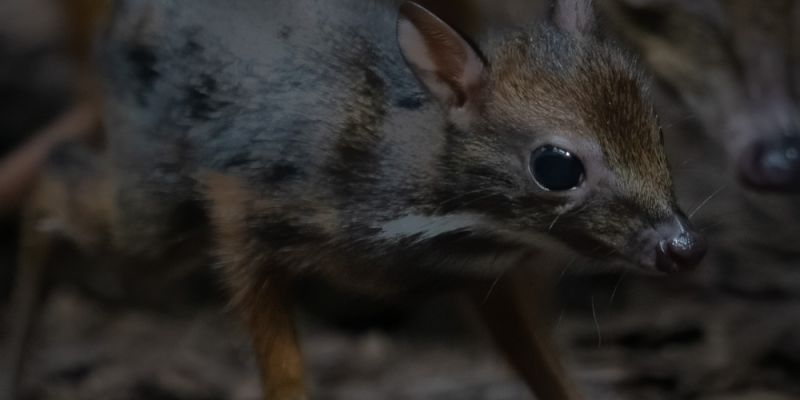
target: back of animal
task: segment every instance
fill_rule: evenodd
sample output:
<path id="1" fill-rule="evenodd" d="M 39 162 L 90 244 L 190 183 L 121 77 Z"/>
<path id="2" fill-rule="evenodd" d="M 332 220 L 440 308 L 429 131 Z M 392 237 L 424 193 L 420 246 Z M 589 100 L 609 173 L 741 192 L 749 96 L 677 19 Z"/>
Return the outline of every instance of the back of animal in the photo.
<path id="1" fill-rule="evenodd" d="M 126 0 L 118 2 L 113 15 L 112 30 L 104 44 L 102 58 L 108 78 L 110 144 L 119 173 L 119 201 L 137 211 L 125 216 L 125 243 L 145 243 L 134 239 L 154 236 L 152 230 L 171 218 L 175 210 L 195 201 L 197 183 L 193 174 L 204 169 L 230 171 L 289 195 L 317 193 L 321 197 L 331 185 L 313 180 L 320 168 L 340 168 L 358 174 L 358 165 L 336 165 L 335 155 L 363 164 L 376 162 L 360 151 L 359 144 L 368 144 L 387 123 L 387 108 L 394 107 L 417 115 L 407 123 L 420 124 L 437 116 L 424 110 L 422 92 L 399 53 L 395 36 L 396 7 L 389 2 L 342 0 L 334 2 L 313 0 L 237 1 L 224 3 L 216 1 L 171 2 Z M 438 146 L 428 134 L 402 139 L 420 146 Z M 394 161 L 423 164 L 425 160 L 411 160 L 401 154 Z M 301 182 L 315 187 L 314 191 L 300 186 L 286 187 Z M 345 130 L 352 141 L 337 140 Z M 403 113 L 392 113 L 390 117 L 403 117 Z"/>

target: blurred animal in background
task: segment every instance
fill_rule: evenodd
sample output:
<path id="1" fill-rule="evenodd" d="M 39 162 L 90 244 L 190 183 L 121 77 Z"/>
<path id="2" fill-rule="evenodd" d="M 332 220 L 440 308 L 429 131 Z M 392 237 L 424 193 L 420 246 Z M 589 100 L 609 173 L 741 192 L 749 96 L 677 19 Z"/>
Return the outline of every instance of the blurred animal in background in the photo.
<path id="1" fill-rule="evenodd" d="M 729 173 L 738 176 L 743 183 L 757 190 L 791 193 L 800 191 L 800 69 L 800 3 L 790 0 L 759 2 L 744 0 L 603 0 L 598 2 L 603 6 L 611 26 L 625 39 L 633 44 L 655 76 L 671 96 L 678 98 L 686 108 L 683 113 L 698 122 L 724 153 Z"/>
<path id="2" fill-rule="evenodd" d="M 567 248 L 590 260 L 668 273 L 696 267 L 705 252 L 705 243 L 676 204 L 659 129 L 639 73 L 624 53 L 595 36 L 596 23 L 590 1 L 556 0 L 551 21 L 533 14 L 522 29 L 488 29 L 470 42 L 419 4 L 398 2 L 253 0 L 192 2 L 118 1 L 100 51 L 108 97 L 103 99 L 109 148 L 68 147 L 56 152 L 28 207 L 23 232 L 21 274 L 30 289 L 47 265 L 57 260 L 55 243 L 66 239 L 87 253 L 113 252 L 150 260 L 206 254 L 196 248 L 211 248 L 221 264 L 235 304 L 251 332 L 268 399 L 305 399 L 302 363 L 292 315 L 292 283 L 306 276 L 319 277 L 352 291 L 380 297 L 407 297 L 452 290 L 469 292 L 512 364 L 542 399 L 577 398 L 576 389 L 566 380 L 535 312 L 530 309 L 539 293 L 523 278 L 544 256 Z M 32 298 L 18 295 L 23 321 L 31 322 Z M 23 340 L 28 329 L 22 323 L 11 339 Z M 7 362 L 14 369 L 23 355 L 17 351 Z"/>

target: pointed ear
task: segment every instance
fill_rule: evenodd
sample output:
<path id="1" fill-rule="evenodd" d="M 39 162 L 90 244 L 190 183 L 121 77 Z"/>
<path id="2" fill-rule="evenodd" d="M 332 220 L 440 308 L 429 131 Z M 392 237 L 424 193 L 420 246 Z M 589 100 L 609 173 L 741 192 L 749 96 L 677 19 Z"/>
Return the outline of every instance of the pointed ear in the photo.
<path id="1" fill-rule="evenodd" d="M 465 112 L 475 105 L 479 91 L 484 82 L 484 63 L 476 51 L 454 29 L 423 7 L 413 2 L 406 2 L 401 6 L 398 23 L 398 41 L 402 54 L 416 75 L 432 94 L 451 112 Z"/>
<path id="2" fill-rule="evenodd" d="M 554 13 L 554 21 L 557 27 L 563 31 L 577 36 L 588 35 L 594 31 L 597 19 L 592 0 L 556 0 L 554 6 L 553 15 Z"/>

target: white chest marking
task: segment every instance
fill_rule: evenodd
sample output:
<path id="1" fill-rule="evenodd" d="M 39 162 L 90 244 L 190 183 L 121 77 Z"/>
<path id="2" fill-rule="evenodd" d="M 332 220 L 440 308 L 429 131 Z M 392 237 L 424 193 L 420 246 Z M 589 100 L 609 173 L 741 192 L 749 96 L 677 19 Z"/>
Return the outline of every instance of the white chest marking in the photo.
<path id="1" fill-rule="evenodd" d="M 463 230 L 473 229 L 479 226 L 481 222 L 481 218 L 472 214 L 456 214 L 440 216 L 416 215 L 412 214 L 393 220 L 387 222 L 381 225 L 381 230 L 380 237 L 387 239 L 399 239 L 405 237 L 418 235 L 418 240 L 425 240 L 445 233 Z"/>

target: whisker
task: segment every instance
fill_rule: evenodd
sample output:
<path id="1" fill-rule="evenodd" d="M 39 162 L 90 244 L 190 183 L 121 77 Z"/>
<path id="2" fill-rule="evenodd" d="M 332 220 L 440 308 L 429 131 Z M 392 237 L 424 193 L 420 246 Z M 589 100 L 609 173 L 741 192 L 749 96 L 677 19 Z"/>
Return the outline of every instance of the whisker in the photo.
<path id="1" fill-rule="evenodd" d="M 609 248 L 605 253 L 603 253 L 601 257 L 606 258 L 610 257 L 616 254 L 620 254 L 621 253 L 617 250 L 613 248 Z M 592 252 L 596 253 L 596 252 L 601 249 L 599 248 Z"/>
<path id="2" fill-rule="evenodd" d="M 613 289 L 608 303 L 610 308 L 611 307 L 616 297 L 619 288 L 623 280 L 629 271 L 627 269 L 622 272 Z"/>
<path id="3" fill-rule="evenodd" d="M 693 218 L 696 213 L 698 212 L 706 205 L 717 195 L 725 189 L 726 189 L 728 185 L 729 184 L 725 183 L 712 193 L 693 210 L 688 216 L 689 219 Z"/>
<path id="4" fill-rule="evenodd" d="M 598 340 L 598 348 L 602 346 L 602 335 L 600 330 L 600 326 L 598 320 L 595 304 L 595 300 L 593 295 L 591 299 L 592 314 L 593 316 L 595 327 L 597 332 Z"/>
<path id="5" fill-rule="evenodd" d="M 495 279 L 486 294 L 481 304 L 485 304 L 488 300 L 495 288 L 498 283 L 503 276 L 503 274 L 501 274 Z"/>
<path id="6" fill-rule="evenodd" d="M 561 282 L 568 271 L 577 261 L 578 257 L 576 256 L 566 265 L 560 274 L 556 283 L 557 287 Z"/>
<path id="7" fill-rule="evenodd" d="M 557 214 L 556 216 L 551 223 L 548 228 L 548 232 L 552 231 L 553 228 L 558 221 L 562 214 Z"/>
<path id="8" fill-rule="evenodd" d="M 713 228 L 724 225 L 726 221 L 718 221 L 718 222 L 711 224 L 708 225 L 698 230 L 701 232 L 705 232 Z"/>
<path id="9" fill-rule="evenodd" d="M 485 296 L 482 302 L 482 304 L 486 304 L 486 303 L 494 290 L 496 286 L 504 275 L 505 271 L 501 272 L 498 276 L 493 282 Z M 492 262 L 490 266 L 490 270 L 494 268 L 493 267 L 498 257 L 498 253 L 496 252 L 495 251 L 494 256 Z"/>
<path id="10" fill-rule="evenodd" d="M 673 127 L 679 124 L 690 120 L 697 119 L 697 116 L 693 113 L 688 113 L 688 114 L 682 117 L 669 122 L 660 126 L 663 128 L 668 129 Z"/>
<path id="11" fill-rule="evenodd" d="M 561 312 L 560 310 L 559 316 L 553 329 L 555 331 L 557 331 L 559 328 L 564 317 L 566 308 L 564 307 L 562 307 Z"/>

